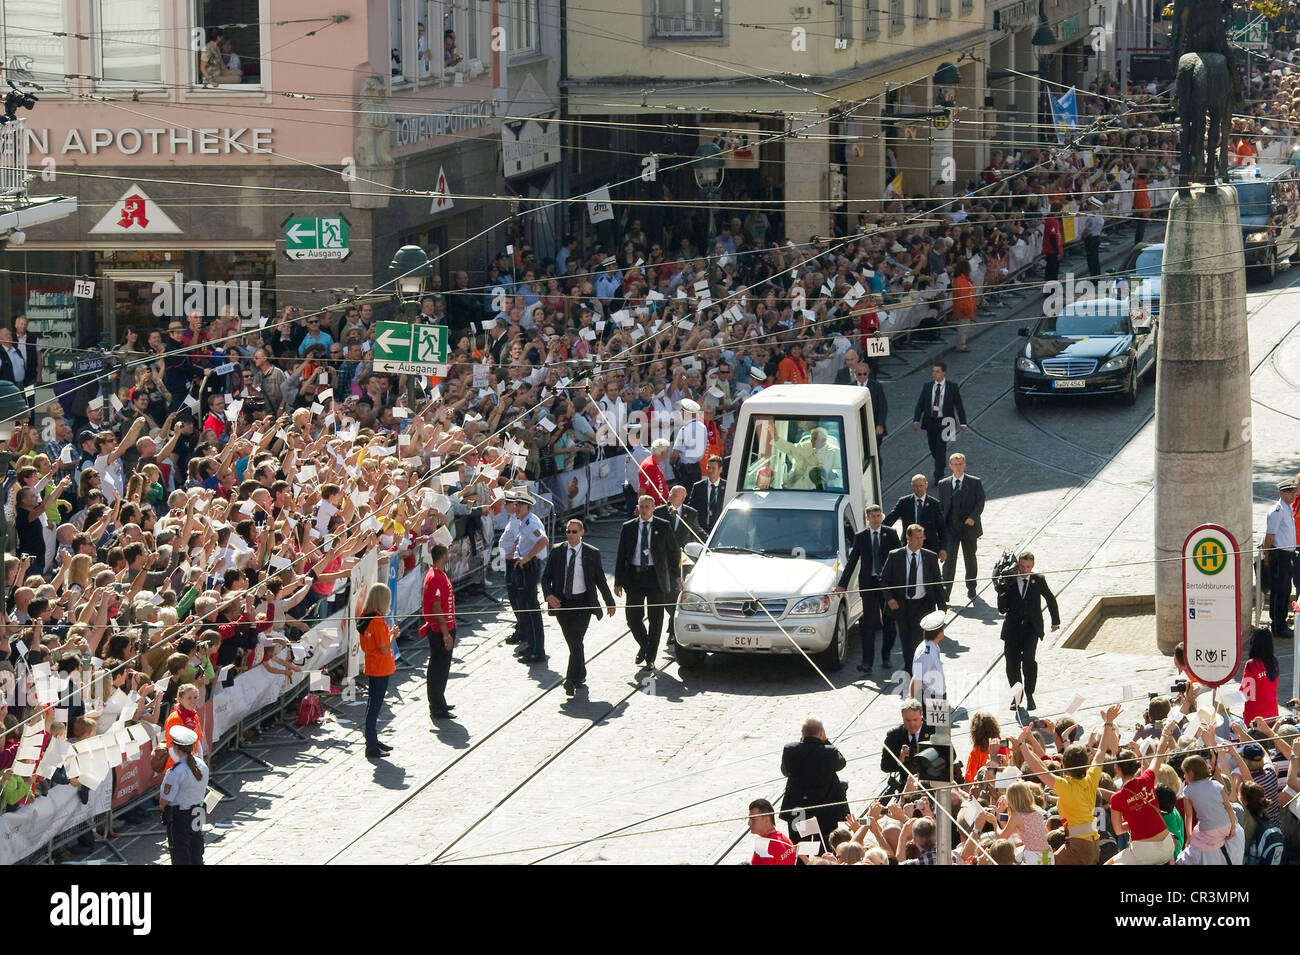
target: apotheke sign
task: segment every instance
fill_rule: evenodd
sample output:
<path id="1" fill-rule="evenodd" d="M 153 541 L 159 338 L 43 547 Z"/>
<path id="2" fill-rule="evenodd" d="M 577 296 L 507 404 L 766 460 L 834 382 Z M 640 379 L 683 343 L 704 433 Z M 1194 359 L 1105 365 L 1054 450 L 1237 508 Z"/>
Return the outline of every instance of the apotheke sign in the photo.
<path id="1" fill-rule="evenodd" d="M 449 108 L 436 114 L 399 114 L 394 117 L 393 131 L 395 144 L 399 146 L 412 145 L 455 133 L 487 125 L 490 118 L 490 104 L 486 99 Z"/>
<path id="2" fill-rule="evenodd" d="M 114 149 L 124 155 L 221 155 L 262 153 L 273 149 L 273 129 L 241 127 L 189 129 L 178 127 L 156 127 L 158 128 L 89 129 L 71 128 L 59 139 L 57 135 L 53 140 L 57 155 L 95 155 Z M 27 128 L 27 146 L 30 154 L 51 155 L 51 129 Z"/>

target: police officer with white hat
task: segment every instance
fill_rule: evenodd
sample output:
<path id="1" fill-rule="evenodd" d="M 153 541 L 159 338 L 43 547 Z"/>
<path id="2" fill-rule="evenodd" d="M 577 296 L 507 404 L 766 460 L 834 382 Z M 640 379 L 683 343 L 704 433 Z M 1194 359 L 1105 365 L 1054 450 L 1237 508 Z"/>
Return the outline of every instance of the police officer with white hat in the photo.
<path id="1" fill-rule="evenodd" d="M 203 865 L 205 812 L 204 805 L 210 769 L 203 760 L 192 753 L 199 737 L 196 732 L 184 726 L 172 727 L 170 754 L 175 764 L 163 777 L 159 801 L 167 833 L 169 850 L 173 865 Z"/>
<path id="2" fill-rule="evenodd" d="M 914 653 L 911 682 L 908 695 L 918 699 L 946 695 L 946 687 L 939 645 L 944 636 L 946 617 L 944 611 L 936 610 L 921 618 L 920 626 L 925 637 Z"/>
<path id="3" fill-rule="evenodd" d="M 505 640 L 506 644 L 521 644 L 525 638 L 518 607 L 518 591 L 516 581 L 517 576 L 514 561 L 510 558 L 522 527 L 517 511 L 518 488 L 506 489 L 503 495 L 503 502 L 506 513 L 510 515 L 498 543 L 499 551 L 504 563 L 504 567 L 508 601 L 515 616 L 515 624 L 513 634 Z"/>
<path id="4" fill-rule="evenodd" d="M 534 499 L 525 488 L 517 490 L 516 505 L 520 529 L 511 553 L 506 554 L 507 563 L 515 568 L 516 609 L 522 638 L 517 657 L 523 662 L 531 664 L 545 661 L 543 624 L 538 590 L 542 568 L 542 555 L 548 551 L 550 542 L 544 525 L 532 510 Z"/>
<path id="5" fill-rule="evenodd" d="M 1274 639 L 1287 639 L 1294 636 L 1286 622 L 1291 603 L 1290 597 L 1297 538 L 1292 506 L 1297 492 L 1297 482 L 1292 479 L 1284 479 L 1277 484 L 1279 499 L 1267 515 L 1262 557 L 1270 584 L 1270 615 Z"/>

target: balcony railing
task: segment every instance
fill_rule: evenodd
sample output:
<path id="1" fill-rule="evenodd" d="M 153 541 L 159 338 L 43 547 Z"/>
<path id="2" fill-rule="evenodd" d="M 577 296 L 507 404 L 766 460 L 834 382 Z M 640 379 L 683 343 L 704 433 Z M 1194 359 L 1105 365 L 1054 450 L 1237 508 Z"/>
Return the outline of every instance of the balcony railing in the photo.
<path id="1" fill-rule="evenodd" d="M 679 1 L 675 3 L 657 3 L 653 23 L 656 38 L 675 37 L 689 38 L 694 37 L 721 37 L 723 33 L 722 5 L 709 2 L 699 3 L 683 3 Z M 694 7 L 712 8 L 697 12 Z"/>
<path id="2" fill-rule="evenodd" d="M 8 197 L 26 194 L 28 179 L 26 119 L 20 118 L 0 126 L 0 196 Z"/>

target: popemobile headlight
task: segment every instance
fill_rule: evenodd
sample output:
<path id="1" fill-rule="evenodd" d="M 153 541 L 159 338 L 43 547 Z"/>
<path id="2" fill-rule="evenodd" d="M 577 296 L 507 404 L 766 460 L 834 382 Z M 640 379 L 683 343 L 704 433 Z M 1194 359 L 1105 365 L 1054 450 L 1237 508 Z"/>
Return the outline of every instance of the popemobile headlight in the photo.
<path id="1" fill-rule="evenodd" d="M 789 613 L 794 614 L 802 614 L 807 615 L 824 613 L 828 611 L 830 606 L 830 597 L 826 594 L 804 598 L 796 603 Z"/>
<path id="2" fill-rule="evenodd" d="M 1101 366 L 1100 371 L 1107 372 L 1122 370 L 1127 366 L 1130 360 L 1129 355 L 1125 354 L 1111 359 Z"/>
<path id="3" fill-rule="evenodd" d="M 1265 230 L 1247 234 L 1246 241 L 1251 242 L 1263 242 L 1268 240 L 1270 236 L 1269 232 Z"/>
<path id="4" fill-rule="evenodd" d="M 1017 363 L 1018 370 L 1034 373 L 1039 372 L 1039 366 L 1033 361 L 1023 356 L 1018 358 Z"/>
<path id="5" fill-rule="evenodd" d="M 709 613 L 709 604 L 704 598 L 697 594 L 687 591 L 683 591 L 678 600 L 678 610 L 693 613 Z"/>

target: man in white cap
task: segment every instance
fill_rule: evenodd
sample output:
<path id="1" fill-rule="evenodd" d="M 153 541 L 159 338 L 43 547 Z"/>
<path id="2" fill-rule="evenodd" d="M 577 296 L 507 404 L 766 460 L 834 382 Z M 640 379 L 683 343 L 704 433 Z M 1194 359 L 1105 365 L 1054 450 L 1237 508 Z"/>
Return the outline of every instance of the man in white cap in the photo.
<path id="1" fill-rule="evenodd" d="M 756 394 L 764 388 L 767 380 L 767 376 L 765 371 L 761 366 L 753 365 L 750 371 L 750 395 Z"/>
<path id="2" fill-rule="evenodd" d="M 204 803 L 209 775 L 209 769 L 203 760 L 192 754 L 199 737 L 195 731 L 178 724 L 170 730 L 170 755 L 174 763 L 164 776 L 161 784 L 159 802 L 167 832 L 169 850 L 173 865 L 203 865 Z"/>
<path id="3" fill-rule="evenodd" d="M 520 620 L 514 561 L 510 559 L 522 528 L 516 505 L 519 489 L 509 488 L 504 492 L 503 499 L 504 509 L 509 518 L 499 540 L 498 551 L 503 562 L 508 600 L 515 617 L 515 624 L 513 634 L 505 640 L 507 644 L 520 644 L 524 639 L 524 633 Z"/>
<path id="4" fill-rule="evenodd" d="M 913 654 L 912 677 L 909 687 L 909 696 L 919 699 L 946 695 L 946 687 L 939 645 L 944 638 L 945 612 L 936 609 L 921 619 L 920 624 L 924 639 Z"/>
<path id="5" fill-rule="evenodd" d="M 1101 268 L 1099 255 L 1103 228 L 1105 220 L 1101 213 L 1104 206 L 1103 200 L 1097 196 L 1090 196 L 1087 203 L 1087 213 L 1084 219 L 1082 232 L 1090 276 L 1095 278 L 1101 276 Z"/>
<path id="6" fill-rule="evenodd" d="M 676 479 L 674 483 L 689 488 L 697 480 L 700 473 L 700 462 L 706 452 L 708 445 L 708 433 L 706 425 L 699 419 L 700 405 L 690 398 L 683 398 L 680 403 L 683 423 L 676 436 L 672 447 L 670 457 Z"/>
<path id="7" fill-rule="evenodd" d="M 522 639 L 517 657 L 527 665 L 546 661 L 544 650 L 544 630 L 538 592 L 543 562 L 542 555 L 549 549 L 549 540 L 544 525 L 532 511 L 533 499 L 527 489 L 519 488 L 516 498 L 516 513 L 520 523 L 520 533 L 507 560 L 515 566 L 516 605 Z"/>

